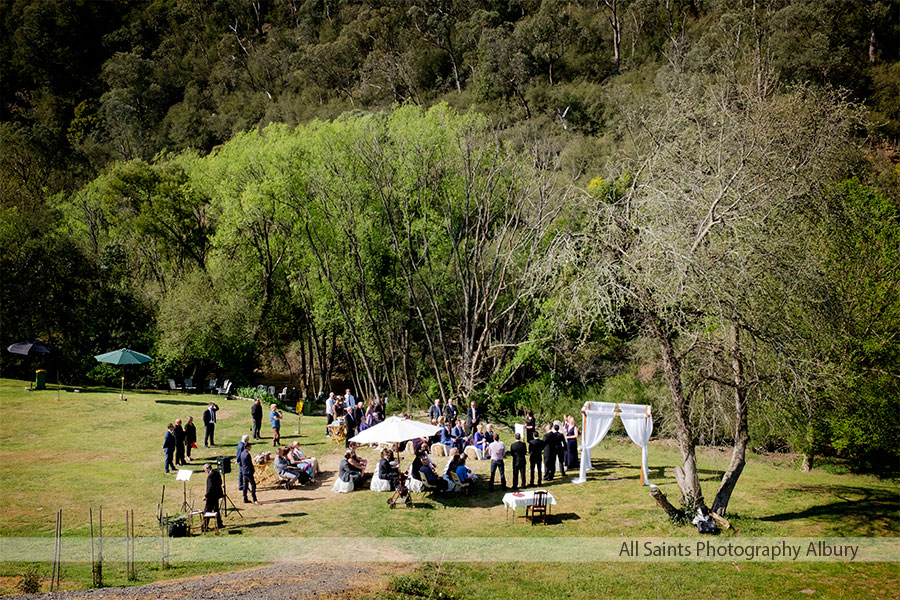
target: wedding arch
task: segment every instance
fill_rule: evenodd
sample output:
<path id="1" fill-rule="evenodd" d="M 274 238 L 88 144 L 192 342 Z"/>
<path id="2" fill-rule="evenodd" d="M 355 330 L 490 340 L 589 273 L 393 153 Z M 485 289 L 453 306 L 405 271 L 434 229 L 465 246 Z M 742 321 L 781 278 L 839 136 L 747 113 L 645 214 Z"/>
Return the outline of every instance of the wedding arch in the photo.
<path id="1" fill-rule="evenodd" d="M 601 402 L 586 402 L 581 411 L 583 416 L 582 433 L 582 450 L 579 477 L 572 483 L 585 483 L 586 473 L 591 467 L 591 449 L 602 441 L 608 432 L 617 415 L 621 420 L 630 439 L 642 449 L 641 470 L 641 483 L 649 486 L 648 473 L 648 460 L 647 445 L 653 430 L 652 408 L 648 405 Z"/>

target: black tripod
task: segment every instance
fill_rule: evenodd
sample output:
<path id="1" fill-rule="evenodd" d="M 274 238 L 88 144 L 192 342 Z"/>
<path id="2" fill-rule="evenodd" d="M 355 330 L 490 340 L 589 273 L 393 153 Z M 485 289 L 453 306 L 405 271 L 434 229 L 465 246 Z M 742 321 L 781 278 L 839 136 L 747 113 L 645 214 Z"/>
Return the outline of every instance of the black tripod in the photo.
<path id="1" fill-rule="evenodd" d="M 222 516 L 226 517 L 228 513 L 228 505 L 230 504 L 232 510 L 238 513 L 238 515 L 242 518 L 241 510 L 237 507 L 229 497 L 227 493 L 227 486 L 226 486 L 224 469 L 222 469 L 223 496 L 221 500 L 221 508 Z"/>

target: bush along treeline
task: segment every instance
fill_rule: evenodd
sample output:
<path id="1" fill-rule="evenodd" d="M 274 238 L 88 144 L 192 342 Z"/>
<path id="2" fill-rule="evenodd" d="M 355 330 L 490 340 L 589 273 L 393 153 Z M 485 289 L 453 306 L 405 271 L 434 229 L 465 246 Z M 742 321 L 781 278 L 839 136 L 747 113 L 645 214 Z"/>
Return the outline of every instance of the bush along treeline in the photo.
<path id="1" fill-rule="evenodd" d="M 478 401 L 498 415 L 575 413 L 586 399 L 653 404 L 657 433 L 677 439 L 685 460 L 678 479 L 688 503 L 704 502 L 694 459 L 697 444 L 732 445 L 732 461 L 709 504 L 723 514 L 750 450 L 790 450 L 802 453 L 807 469 L 820 457 L 839 457 L 856 469 L 890 473 L 900 462 L 895 441 L 900 433 L 900 170 L 896 159 L 897 2 L 601 2 L 440 3 L 286 2 L 141 3 L 4 2 L 4 56 L 0 313 L 6 343 L 41 337 L 63 350 L 55 364 L 65 381 L 114 383 L 118 371 L 91 356 L 124 345 L 153 354 L 155 361 L 129 372 L 138 385 L 157 385 L 176 374 L 202 379 L 209 371 L 245 384 L 256 369 L 283 371 L 311 399 L 338 377 L 350 380 L 357 395 L 394 397 L 406 405 L 450 398 Z M 25 376 L 35 363 L 5 354 L 3 374 Z"/>

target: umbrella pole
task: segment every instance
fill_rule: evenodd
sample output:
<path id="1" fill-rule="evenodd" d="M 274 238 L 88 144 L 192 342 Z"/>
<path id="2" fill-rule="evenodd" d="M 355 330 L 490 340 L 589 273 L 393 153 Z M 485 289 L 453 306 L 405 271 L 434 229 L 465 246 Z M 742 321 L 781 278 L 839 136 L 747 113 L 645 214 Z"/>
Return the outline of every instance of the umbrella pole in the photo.
<path id="1" fill-rule="evenodd" d="M 122 366 L 121 369 L 121 384 L 120 401 L 124 401 L 124 366 Z"/>
<path id="2" fill-rule="evenodd" d="M 57 399 L 59 402 L 60 398 L 60 390 L 59 373 L 59 369 L 57 366 Z"/>

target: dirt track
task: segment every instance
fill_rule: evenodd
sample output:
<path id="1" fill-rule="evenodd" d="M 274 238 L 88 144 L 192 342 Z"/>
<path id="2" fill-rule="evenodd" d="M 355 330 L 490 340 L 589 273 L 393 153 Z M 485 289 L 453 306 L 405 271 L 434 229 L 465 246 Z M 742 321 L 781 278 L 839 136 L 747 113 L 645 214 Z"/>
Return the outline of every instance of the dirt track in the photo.
<path id="1" fill-rule="evenodd" d="M 373 581 L 371 566 L 364 567 L 342 564 L 303 564 L 277 564 L 229 573 L 213 574 L 130 587 L 115 587 L 99 589 L 11 596 L 5 598 L 21 598 L 67 600 L 83 599 L 100 600 L 190 600 L 239 598 L 243 600 L 291 600 L 341 592 L 352 587 L 365 586 Z"/>

